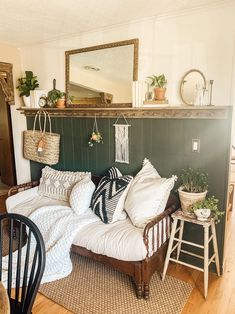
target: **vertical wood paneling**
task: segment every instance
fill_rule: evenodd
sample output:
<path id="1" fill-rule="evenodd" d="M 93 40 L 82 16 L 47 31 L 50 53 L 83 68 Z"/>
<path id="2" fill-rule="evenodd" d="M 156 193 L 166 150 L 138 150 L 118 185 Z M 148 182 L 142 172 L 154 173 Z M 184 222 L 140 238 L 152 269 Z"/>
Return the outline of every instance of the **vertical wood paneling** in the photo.
<path id="1" fill-rule="evenodd" d="M 220 207 L 224 210 L 226 206 L 228 171 L 230 144 L 230 138 L 231 120 L 181 119 L 129 119 L 128 122 L 132 125 L 129 129 L 130 157 L 130 164 L 115 163 L 114 130 L 113 125 L 116 119 L 101 118 L 97 119 L 99 130 L 102 134 L 104 139 L 104 144 L 97 144 L 92 148 L 88 147 L 88 141 L 93 129 L 94 118 L 52 118 L 53 131 L 61 134 L 61 141 L 60 162 L 53 168 L 64 170 L 72 170 L 91 171 L 92 173 L 101 174 L 108 168 L 114 165 L 118 167 L 123 174 L 136 174 L 141 167 L 142 162 L 145 157 L 149 159 L 159 172 L 161 176 L 167 177 L 173 174 L 179 174 L 180 170 L 187 167 L 201 168 L 209 174 L 209 195 L 215 195 L 220 201 Z M 202 240 L 201 233 L 197 226 L 188 225 L 185 229 L 185 234 L 190 241 L 195 236 L 200 243 Z M 222 258 L 224 237 L 225 217 L 223 217 L 222 221 L 217 227 L 220 258 Z M 40 177 L 41 169 L 45 166 L 31 161 L 31 173 L 32 179 L 37 179 Z M 201 146 L 200 153 L 192 153 L 192 138 L 200 138 Z M 28 129 L 32 128 L 33 118 L 27 118 L 27 123 Z"/>

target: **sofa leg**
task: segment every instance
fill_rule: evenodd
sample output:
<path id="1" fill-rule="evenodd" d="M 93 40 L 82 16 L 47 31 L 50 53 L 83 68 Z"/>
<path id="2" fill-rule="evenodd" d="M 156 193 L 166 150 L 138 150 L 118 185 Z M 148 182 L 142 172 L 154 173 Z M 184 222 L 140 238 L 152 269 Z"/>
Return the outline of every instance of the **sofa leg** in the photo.
<path id="1" fill-rule="evenodd" d="M 149 299 L 149 284 L 145 283 L 144 282 L 144 287 L 143 296 L 145 300 Z"/>
<path id="2" fill-rule="evenodd" d="M 142 299 L 143 297 L 143 288 L 142 284 L 136 284 L 136 294 L 138 299 Z"/>

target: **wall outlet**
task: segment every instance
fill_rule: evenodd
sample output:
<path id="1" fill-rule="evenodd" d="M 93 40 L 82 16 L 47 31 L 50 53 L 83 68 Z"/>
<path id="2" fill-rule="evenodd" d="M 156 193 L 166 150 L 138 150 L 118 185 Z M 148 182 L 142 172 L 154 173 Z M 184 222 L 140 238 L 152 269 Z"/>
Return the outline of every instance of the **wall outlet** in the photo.
<path id="1" fill-rule="evenodd" d="M 200 139 L 192 139 L 192 152 L 198 152 L 199 154 L 200 150 Z"/>

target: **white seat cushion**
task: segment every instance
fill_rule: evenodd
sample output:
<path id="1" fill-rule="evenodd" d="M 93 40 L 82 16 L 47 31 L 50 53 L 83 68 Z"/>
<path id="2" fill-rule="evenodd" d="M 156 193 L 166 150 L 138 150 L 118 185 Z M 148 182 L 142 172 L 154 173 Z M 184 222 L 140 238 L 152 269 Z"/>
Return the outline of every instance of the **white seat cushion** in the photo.
<path id="1" fill-rule="evenodd" d="M 110 224 L 105 224 L 101 221 L 97 221 L 82 228 L 82 230 L 78 232 L 74 240 L 73 239 L 73 244 L 83 247 L 95 253 L 104 255 L 118 259 L 128 261 L 137 261 L 142 260 L 146 257 L 147 251 L 143 241 L 143 229 L 137 228 L 131 223 L 130 219 L 127 219 Z M 94 213 L 91 214 L 95 215 Z"/>

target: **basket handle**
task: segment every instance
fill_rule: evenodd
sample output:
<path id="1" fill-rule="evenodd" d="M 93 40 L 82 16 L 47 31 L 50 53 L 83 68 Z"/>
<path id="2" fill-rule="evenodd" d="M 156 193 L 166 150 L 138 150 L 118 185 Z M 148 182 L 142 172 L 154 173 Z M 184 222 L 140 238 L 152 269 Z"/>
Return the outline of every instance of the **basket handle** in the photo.
<path id="1" fill-rule="evenodd" d="M 34 119 L 33 130 L 33 134 L 35 131 L 36 124 L 37 118 L 39 121 L 39 128 L 41 133 L 42 133 L 41 120 L 40 118 L 41 116 L 42 111 L 37 111 L 37 112 Z"/>
<path id="2" fill-rule="evenodd" d="M 50 135 L 52 133 L 51 128 L 51 118 L 48 112 L 46 111 L 44 111 L 45 117 L 45 121 L 46 121 L 46 118 L 48 119 L 49 125 L 49 129 Z M 44 132 L 45 134 L 46 127 L 46 123 L 47 122 L 45 122 L 44 127 Z"/>
<path id="3" fill-rule="evenodd" d="M 50 116 L 48 112 L 43 110 L 39 110 L 36 114 L 34 120 L 33 129 L 33 133 L 35 132 L 36 122 L 38 118 L 39 122 L 39 126 L 40 132 L 42 133 L 42 137 L 45 134 L 46 130 L 47 118 L 49 122 L 49 131 L 51 135 L 51 120 Z M 44 115 L 44 119 L 43 128 L 42 127 L 41 121 L 41 117 L 42 113 Z"/>

